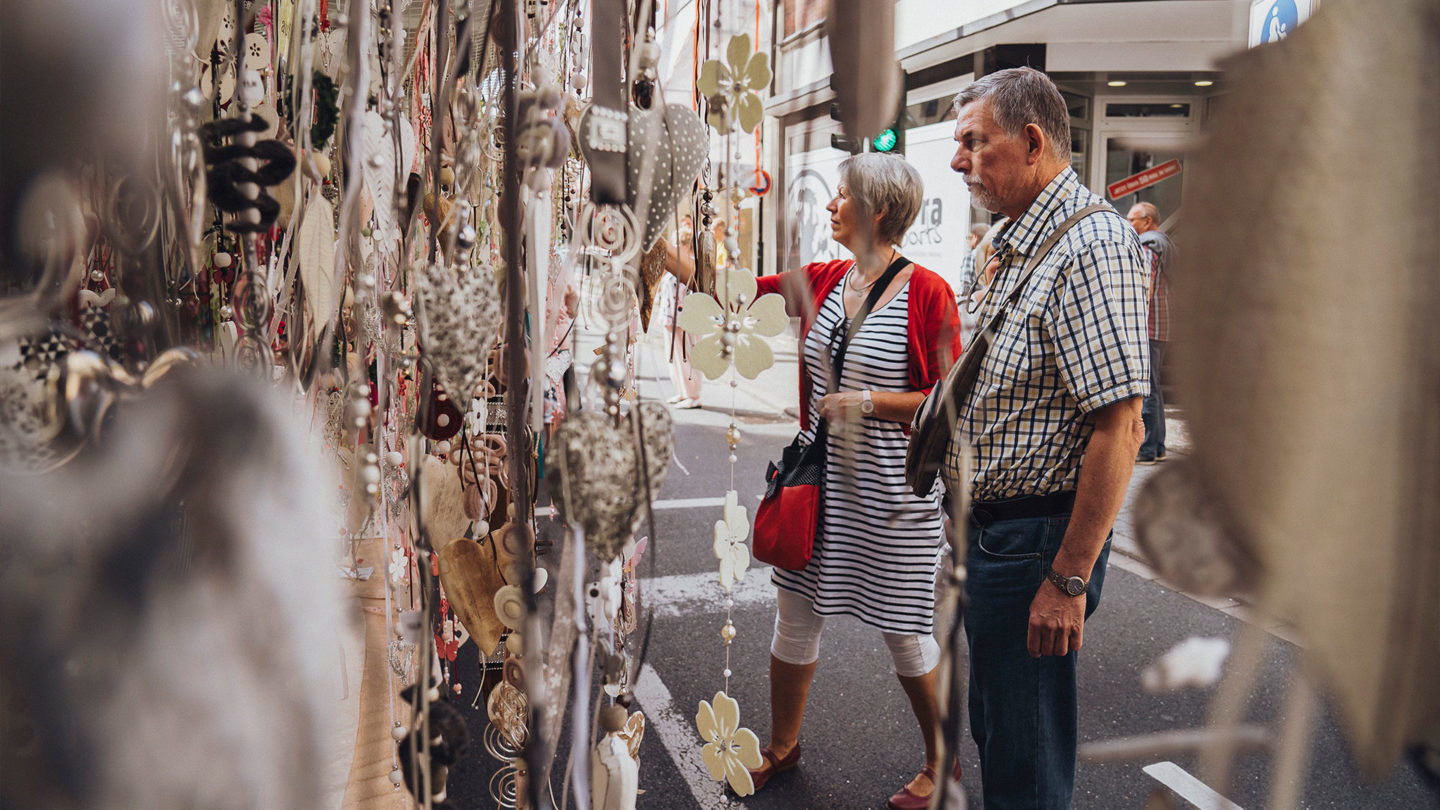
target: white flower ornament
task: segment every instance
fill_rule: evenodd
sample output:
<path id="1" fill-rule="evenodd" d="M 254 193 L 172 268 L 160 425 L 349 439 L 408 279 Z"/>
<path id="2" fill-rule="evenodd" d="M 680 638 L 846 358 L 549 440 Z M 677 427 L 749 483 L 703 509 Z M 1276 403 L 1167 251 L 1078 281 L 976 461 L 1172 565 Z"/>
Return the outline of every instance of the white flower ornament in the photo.
<path id="1" fill-rule="evenodd" d="M 405 581 L 408 573 L 408 566 L 409 560 L 403 548 L 397 547 L 392 552 L 389 567 L 390 578 L 392 583 L 398 584 Z"/>
<path id="2" fill-rule="evenodd" d="M 740 268 L 720 272 L 722 283 L 716 286 L 725 306 L 703 293 L 691 293 L 685 297 L 677 325 L 697 339 L 691 354 L 691 364 L 712 380 L 719 379 L 732 364 L 741 376 L 751 380 L 774 363 L 773 353 L 765 339 L 779 335 L 789 323 L 782 295 L 771 293 L 756 299 L 757 285 L 753 274 Z"/>
<path id="3" fill-rule="evenodd" d="M 731 38 L 727 45 L 728 65 L 717 59 L 702 63 L 696 85 L 699 92 L 707 101 L 707 123 L 722 134 L 730 132 L 737 120 L 743 132 L 753 132 L 763 118 L 764 108 L 758 94 L 769 85 L 772 77 L 766 53 L 751 53 L 751 40 L 747 34 L 740 34 Z"/>
<path id="4" fill-rule="evenodd" d="M 715 694 L 713 704 L 701 700 L 696 718 L 697 728 L 706 742 L 702 750 L 702 757 L 712 778 L 716 780 L 727 780 L 736 794 L 743 797 L 754 793 L 754 785 L 748 769 L 760 767 L 763 762 L 758 738 L 751 730 L 739 726 L 739 703 L 722 691 Z"/>
<path id="5" fill-rule="evenodd" d="M 719 575 L 721 584 L 726 591 L 730 591 L 734 582 L 742 579 L 750 564 L 750 555 L 746 542 L 749 532 L 747 509 L 739 505 L 737 491 L 731 490 L 726 493 L 722 520 L 715 521 L 714 555 L 720 560 Z"/>

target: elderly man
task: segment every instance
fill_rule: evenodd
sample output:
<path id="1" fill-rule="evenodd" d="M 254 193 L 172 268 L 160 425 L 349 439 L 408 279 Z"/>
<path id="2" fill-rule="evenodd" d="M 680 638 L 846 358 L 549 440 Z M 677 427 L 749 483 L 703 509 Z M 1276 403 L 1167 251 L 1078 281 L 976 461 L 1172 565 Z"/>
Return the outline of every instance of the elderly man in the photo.
<path id="1" fill-rule="evenodd" d="M 1174 254 L 1173 243 L 1160 228 L 1160 216 L 1156 206 L 1148 201 L 1133 205 L 1126 217 L 1139 236 L 1149 269 L 1148 331 L 1151 369 L 1151 391 L 1144 401 L 1142 412 L 1145 428 L 1145 436 L 1137 458 L 1137 464 L 1153 464 L 1166 458 L 1165 438 L 1166 434 L 1164 400 L 1160 376 L 1170 325 L 1170 313 L 1168 289 L 1168 271 Z"/>
<path id="2" fill-rule="evenodd" d="M 1071 167 L 1067 107 L 1055 85 L 1039 71 L 1021 67 L 984 76 L 957 95 L 956 152 L 950 167 L 963 175 L 976 202 L 1010 219 L 998 236 L 1001 264 L 980 320 L 986 321 L 1017 284 L 1032 259 L 1039 263 L 997 329 L 995 341 L 963 406 L 957 430 L 975 452 L 972 478 L 962 481 L 961 442 L 954 443 L 942 471 L 948 486 L 970 485 L 973 505 L 968 530 L 966 629 L 971 651 L 970 720 L 980 754 L 985 808 L 1064 808 L 1071 804 L 1077 737 L 1076 651 L 1082 646 L 1085 619 L 1099 602 L 1114 520 L 1122 504 L 1142 437 L 1141 402 L 1149 387 L 1143 253 L 1135 233 L 1112 208 L 1086 215 L 1041 256 L 1045 239 L 1073 214 L 1101 199 L 1082 185 Z"/>

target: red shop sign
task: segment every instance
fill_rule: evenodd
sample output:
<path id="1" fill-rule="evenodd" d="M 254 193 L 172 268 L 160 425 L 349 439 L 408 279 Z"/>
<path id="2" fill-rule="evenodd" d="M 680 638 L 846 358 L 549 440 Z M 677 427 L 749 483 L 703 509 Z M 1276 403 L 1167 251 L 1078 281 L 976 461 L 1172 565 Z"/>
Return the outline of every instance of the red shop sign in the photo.
<path id="1" fill-rule="evenodd" d="M 1178 159 L 1173 159 L 1118 181 L 1107 186 L 1108 196 L 1113 200 L 1136 192 L 1142 189 L 1179 174 L 1182 168 Z"/>

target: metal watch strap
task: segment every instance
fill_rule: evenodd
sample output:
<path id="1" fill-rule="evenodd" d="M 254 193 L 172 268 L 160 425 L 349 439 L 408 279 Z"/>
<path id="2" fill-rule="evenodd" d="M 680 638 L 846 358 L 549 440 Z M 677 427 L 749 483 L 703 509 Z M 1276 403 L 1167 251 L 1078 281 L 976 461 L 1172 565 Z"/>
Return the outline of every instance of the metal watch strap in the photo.
<path id="1" fill-rule="evenodd" d="M 1046 573 L 1046 578 L 1067 596 L 1074 598 L 1085 594 L 1089 583 L 1081 577 L 1067 577 L 1057 572 L 1052 566 L 1047 566 Z M 1072 590 L 1071 585 L 1072 581 L 1078 581 L 1079 585 L 1078 590 Z"/>

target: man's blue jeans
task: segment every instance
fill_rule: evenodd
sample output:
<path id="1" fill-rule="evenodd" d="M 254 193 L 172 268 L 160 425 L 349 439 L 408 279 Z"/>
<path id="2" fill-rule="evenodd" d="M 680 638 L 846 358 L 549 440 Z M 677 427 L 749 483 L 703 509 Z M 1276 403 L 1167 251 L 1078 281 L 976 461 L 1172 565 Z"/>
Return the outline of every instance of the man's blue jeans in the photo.
<path id="1" fill-rule="evenodd" d="M 1138 454 L 1139 458 L 1152 460 L 1166 455 L 1166 429 L 1163 390 L 1161 386 L 1161 368 L 1163 364 L 1166 345 L 1165 341 L 1149 340 L 1151 393 L 1143 399 L 1142 416 L 1145 428 L 1145 437 Z"/>
<path id="2" fill-rule="evenodd" d="M 1026 647 L 1030 605 L 1039 587 L 1052 587 L 1044 575 L 1059 550 L 1070 516 L 1066 515 L 998 521 L 984 527 L 970 522 L 966 588 L 969 603 L 964 617 L 970 652 L 969 710 L 972 735 L 979 749 L 985 810 L 1070 808 L 1076 756 L 1078 719 L 1075 651 L 1064 657 L 1031 658 Z M 1099 603 L 1110 546 L 1109 537 L 1089 577 L 1086 617 Z"/>

